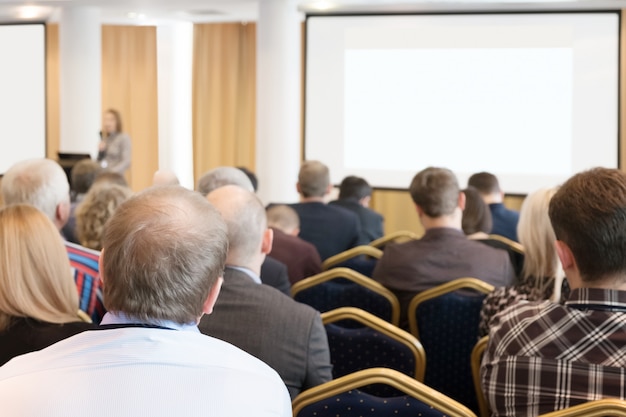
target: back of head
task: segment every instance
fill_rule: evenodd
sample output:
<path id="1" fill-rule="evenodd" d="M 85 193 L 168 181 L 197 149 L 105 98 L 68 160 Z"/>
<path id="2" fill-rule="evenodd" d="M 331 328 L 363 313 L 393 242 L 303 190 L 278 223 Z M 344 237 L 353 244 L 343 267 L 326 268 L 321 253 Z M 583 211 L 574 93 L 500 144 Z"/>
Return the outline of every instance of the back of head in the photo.
<path id="1" fill-rule="evenodd" d="M 99 163 L 90 159 L 82 159 L 74 165 L 71 171 L 71 186 L 73 191 L 77 194 L 86 194 L 95 180 L 96 176 L 102 169 Z"/>
<path id="2" fill-rule="evenodd" d="M 468 186 L 471 186 L 477 189 L 481 194 L 485 195 L 502 192 L 501 191 L 498 180 L 496 176 L 490 173 L 486 172 L 479 172 L 471 176 L 468 181 Z"/>
<path id="3" fill-rule="evenodd" d="M 492 231 L 492 219 L 491 212 L 488 206 L 484 201 L 479 192 L 475 188 L 471 186 L 462 191 L 465 195 L 465 207 L 463 211 L 462 222 L 462 227 L 463 231 L 466 235 L 470 235 L 481 232 L 488 234 Z"/>
<path id="4" fill-rule="evenodd" d="M 303 197 L 323 197 L 327 192 L 330 182 L 330 176 L 328 167 L 319 161 L 304 161 L 299 170 L 298 181 L 300 192 Z"/>
<path id="5" fill-rule="evenodd" d="M 113 214 L 118 207 L 132 195 L 132 191 L 127 187 L 111 183 L 101 183 L 95 185 L 86 195 L 84 199 L 76 208 L 76 230 L 79 241 L 83 246 L 96 250 L 101 250 L 102 246 L 102 238 L 105 223 Z"/>
<path id="6" fill-rule="evenodd" d="M 67 254 L 59 232 L 51 221 L 39 210 L 29 205 L 18 205 L 6 206 L 0 213 L 0 291 L 0 332 L 8 326 L 12 317 L 28 317 L 47 322 L 58 323 L 77 321 L 78 297 L 68 261 Z"/>
<path id="7" fill-rule="evenodd" d="M 547 188 L 538 190 L 528 195 L 522 205 L 517 230 L 519 240 L 525 250 L 524 264 L 522 274 L 524 278 L 533 277 L 539 280 L 545 277 L 554 277 L 557 273 L 559 262 L 554 243 L 556 239 L 554 231 L 549 219 L 549 208 L 550 202 L 557 190 L 556 188 Z"/>
<path id="8" fill-rule="evenodd" d="M 416 174 L 411 183 L 409 190 L 414 203 L 420 207 L 427 216 L 435 218 L 441 216 L 453 214 L 458 205 L 458 201 L 460 190 L 458 182 L 453 172 L 445 168 L 429 167 Z"/>
<path id="9" fill-rule="evenodd" d="M 596 168 L 575 175 L 563 184 L 551 200 L 549 210 L 550 219 L 557 239 L 565 243 L 571 249 L 583 281 L 592 282 L 626 273 L 626 191 L 626 174 L 614 169 Z"/>
<path id="10" fill-rule="evenodd" d="M 268 226 L 276 228 L 288 234 L 289 234 L 300 227 L 300 220 L 296 211 L 292 208 L 286 205 L 274 205 L 269 207 L 266 211 Z"/>
<path id="11" fill-rule="evenodd" d="M 121 174 L 117 172 L 110 171 L 105 169 L 101 171 L 97 174 L 93 184 L 92 185 L 105 183 L 112 184 L 116 184 L 122 186 L 128 187 L 129 185 L 125 177 Z"/>
<path id="12" fill-rule="evenodd" d="M 173 171 L 164 169 L 162 170 L 158 170 L 154 173 L 153 177 L 153 181 L 152 185 L 154 186 L 175 185 L 179 185 L 180 183 L 179 179 Z"/>
<path id="13" fill-rule="evenodd" d="M 250 263 L 260 254 L 263 234 L 267 227 L 266 213 L 262 204 L 255 194 L 238 186 L 230 185 L 216 189 L 207 195 L 207 200 L 217 208 L 226 223 L 228 231 L 229 247 L 228 263 L 233 266 L 250 267 Z"/>
<path id="14" fill-rule="evenodd" d="M 175 186 L 151 187 L 132 197 L 120 206 L 105 226 L 101 259 L 105 306 L 109 311 L 120 312 L 142 321 L 167 320 L 179 323 L 195 323 L 202 314 L 204 304 L 212 287 L 223 272 L 228 247 L 226 227 L 218 212 L 198 193 Z"/>
<path id="15" fill-rule="evenodd" d="M 339 195 L 339 199 L 353 199 L 360 200 L 364 198 L 372 195 L 372 188 L 366 180 L 362 178 L 354 176 L 348 176 L 343 179 L 340 185 Z"/>
<path id="16" fill-rule="evenodd" d="M 233 167 L 223 166 L 214 169 L 203 174 L 199 180 L 197 186 L 197 192 L 198 190 L 204 197 L 217 188 L 228 185 L 235 185 L 245 189 L 253 193 L 254 188 L 250 180 L 246 174 L 239 169 Z"/>
<path id="17" fill-rule="evenodd" d="M 65 173 L 58 163 L 49 159 L 32 159 L 19 162 L 13 165 L 5 174 L 2 181 L 2 192 L 5 205 L 18 204 L 29 204 L 39 209 L 53 221 L 57 220 L 57 206 L 64 203 L 69 205 L 69 184 Z"/>
<path id="18" fill-rule="evenodd" d="M 258 179 L 255 173 L 249 170 L 248 168 L 239 166 L 241 167 L 237 167 L 237 169 L 241 170 L 247 176 L 251 183 L 253 187 L 255 194 L 258 190 Z"/>

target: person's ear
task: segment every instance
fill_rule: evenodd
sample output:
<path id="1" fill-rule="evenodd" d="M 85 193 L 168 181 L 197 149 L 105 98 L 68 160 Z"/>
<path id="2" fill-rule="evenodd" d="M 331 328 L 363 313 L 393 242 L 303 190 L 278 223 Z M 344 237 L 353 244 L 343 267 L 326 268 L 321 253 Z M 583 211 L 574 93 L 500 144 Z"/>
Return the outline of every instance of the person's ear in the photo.
<path id="1" fill-rule="evenodd" d="M 333 189 L 333 185 L 332 184 L 328 184 L 327 189 L 326 187 L 325 195 L 327 195 L 331 193 Z"/>
<path id="2" fill-rule="evenodd" d="M 60 202 L 56 207 L 55 213 L 56 221 L 60 229 L 66 224 L 69 219 L 70 213 L 70 202 Z"/>
<path id="3" fill-rule="evenodd" d="M 223 278 L 224 277 L 220 276 L 211 288 L 209 292 L 208 296 L 203 305 L 203 310 L 202 310 L 204 314 L 211 314 L 219 295 L 223 282 Z"/>
<path id="4" fill-rule="evenodd" d="M 574 258 L 570 248 L 567 244 L 562 241 L 558 240 L 555 243 L 555 245 L 557 254 L 560 260 L 564 271 L 570 270 L 576 266 Z"/>
<path id="5" fill-rule="evenodd" d="M 423 216 L 425 214 L 422 208 L 417 204 L 415 204 L 415 207 L 419 217 Z"/>
<path id="6" fill-rule="evenodd" d="M 299 182 L 297 182 L 296 185 L 296 189 L 299 195 L 300 193 L 301 195 L 301 187 Z"/>
<path id="7" fill-rule="evenodd" d="M 298 236 L 300 232 L 300 228 L 299 227 L 295 227 L 295 228 L 291 230 L 290 235 L 298 237 L 296 236 Z"/>
<path id="8" fill-rule="evenodd" d="M 458 202 L 458 206 L 462 211 L 465 209 L 466 203 L 466 197 L 465 193 L 461 191 L 460 193 L 459 191 Z"/>
<path id="9" fill-rule="evenodd" d="M 261 247 L 261 252 L 266 255 L 270 253 L 272 248 L 273 242 L 273 231 L 271 228 L 267 228 L 263 233 L 263 235 Z"/>
<path id="10" fill-rule="evenodd" d="M 359 203 L 364 207 L 369 207 L 370 202 L 371 200 L 371 196 L 365 196 L 359 200 Z"/>
<path id="11" fill-rule="evenodd" d="M 105 252 L 104 248 L 102 248 L 99 255 L 98 264 L 99 278 L 101 282 L 101 285 L 104 289 L 105 282 L 104 284 L 103 265 L 103 261 Z"/>

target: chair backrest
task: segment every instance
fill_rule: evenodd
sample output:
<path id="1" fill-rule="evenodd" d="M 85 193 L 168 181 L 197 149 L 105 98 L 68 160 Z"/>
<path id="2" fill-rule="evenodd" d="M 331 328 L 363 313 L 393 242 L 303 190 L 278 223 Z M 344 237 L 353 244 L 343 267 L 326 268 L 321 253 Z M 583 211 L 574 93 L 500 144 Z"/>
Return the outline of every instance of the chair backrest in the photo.
<path id="1" fill-rule="evenodd" d="M 425 375 L 425 383 L 430 386 L 464 404 L 473 410 L 479 411 L 470 366 L 471 352 L 478 339 L 479 314 L 485 295 L 494 290 L 493 286 L 474 278 L 461 278 L 422 292 L 414 297 L 409 304 L 408 315 L 411 333 L 418 338 L 424 347 L 428 362 Z"/>
<path id="2" fill-rule="evenodd" d="M 507 246 L 512 250 L 520 254 L 525 254 L 525 251 L 523 246 L 519 243 L 508 238 L 507 237 L 495 234 L 490 234 L 492 235 L 488 235 L 489 239 L 495 240 L 503 243 Z"/>
<path id="3" fill-rule="evenodd" d="M 346 417 L 359 416 L 391 416 L 406 417 L 410 416 L 437 417 L 475 417 L 471 410 L 427 386 L 399 372 L 384 368 L 374 368 L 361 371 L 336 379 L 303 392 L 293 400 L 293 417 L 334 416 Z M 363 392 L 358 388 L 374 384 L 387 384 L 406 395 L 396 397 L 381 398 Z"/>
<path id="4" fill-rule="evenodd" d="M 409 231 L 402 230 L 404 231 L 397 231 L 386 235 L 369 243 L 368 245 L 376 248 L 380 248 L 384 247 L 388 243 L 398 241 L 418 240 L 420 237 L 413 232 Z"/>
<path id="5" fill-rule="evenodd" d="M 360 245 L 362 246 L 357 246 L 326 259 L 322 264 L 322 270 L 325 271 L 356 257 L 365 256 L 376 259 L 380 259 L 382 256 L 382 251 L 374 247 L 367 245 Z"/>
<path id="6" fill-rule="evenodd" d="M 333 377 L 338 378 L 360 370 L 378 367 L 383 367 L 394 369 L 418 380 L 423 382 L 426 357 L 421 343 L 411 334 L 375 316 L 360 309 L 352 307 L 344 307 L 321 314 L 322 320 L 326 328 L 333 367 Z M 341 326 L 345 320 L 357 321 L 364 327 L 354 328 Z"/>
<path id="7" fill-rule="evenodd" d="M 480 377 L 480 369 L 482 358 L 488 342 L 488 336 L 485 336 L 479 340 L 474 347 L 471 354 L 471 368 L 480 417 L 489 417 L 490 415 L 488 404 L 483 392 Z"/>
<path id="8" fill-rule="evenodd" d="M 292 287 L 292 295 L 295 300 L 311 306 L 321 312 L 325 312 L 342 307 L 357 307 L 393 324 L 398 326 L 400 317 L 400 306 L 397 297 L 390 291 L 377 282 L 357 272 L 347 268 L 335 268 L 297 282 Z"/>
<path id="9" fill-rule="evenodd" d="M 541 415 L 538 417 L 620 417 L 626 417 L 626 401 L 615 399 L 602 399 L 589 402 L 568 408 Z"/>

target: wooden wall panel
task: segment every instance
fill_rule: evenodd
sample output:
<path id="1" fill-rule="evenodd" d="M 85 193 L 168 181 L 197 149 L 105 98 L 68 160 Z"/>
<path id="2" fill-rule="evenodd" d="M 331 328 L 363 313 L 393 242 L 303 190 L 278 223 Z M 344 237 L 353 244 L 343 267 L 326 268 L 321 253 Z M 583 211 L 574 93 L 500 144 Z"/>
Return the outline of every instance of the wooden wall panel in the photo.
<path id="1" fill-rule="evenodd" d="M 46 24 L 46 113 L 47 157 L 51 159 L 57 159 L 57 153 L 60 147 L 60 114 L 59 110 L 60 106 L 59 86 L 60 82 L 59 51 L 58 24 Z"/>
<path id="2" fill-rule="evenodd" d="M 129 182 L 134 190 L 139 190 L 151 185 L 153 173 L 158 169 L 158 116 L 156 27 L 148 26 L 102 26 L 102 106 L 103 112 L 110 107 L 120 111 L 123 121 L 123 130 L 130 135 L 132 143 L 132 159 L 130 172 L 128 176 Z"/>

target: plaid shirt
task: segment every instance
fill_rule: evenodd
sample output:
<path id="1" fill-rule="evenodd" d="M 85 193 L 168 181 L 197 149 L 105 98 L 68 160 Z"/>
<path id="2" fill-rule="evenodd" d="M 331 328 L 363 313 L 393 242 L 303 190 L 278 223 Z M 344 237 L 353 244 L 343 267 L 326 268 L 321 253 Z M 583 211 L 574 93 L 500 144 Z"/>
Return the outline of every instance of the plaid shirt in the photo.
<path id="1" fill-rule="evenodd" d="M 489 343 L 482 362 L 481 373 L 483 390 L 494 416 L 533 416 L 569 407 L 589 401 L 609 397 L 626 399 L 626 291 L 595 289 L 573 289 L 565 305 L 548 302 L 520 303 L 496 316 L 490 335 Z"/>

